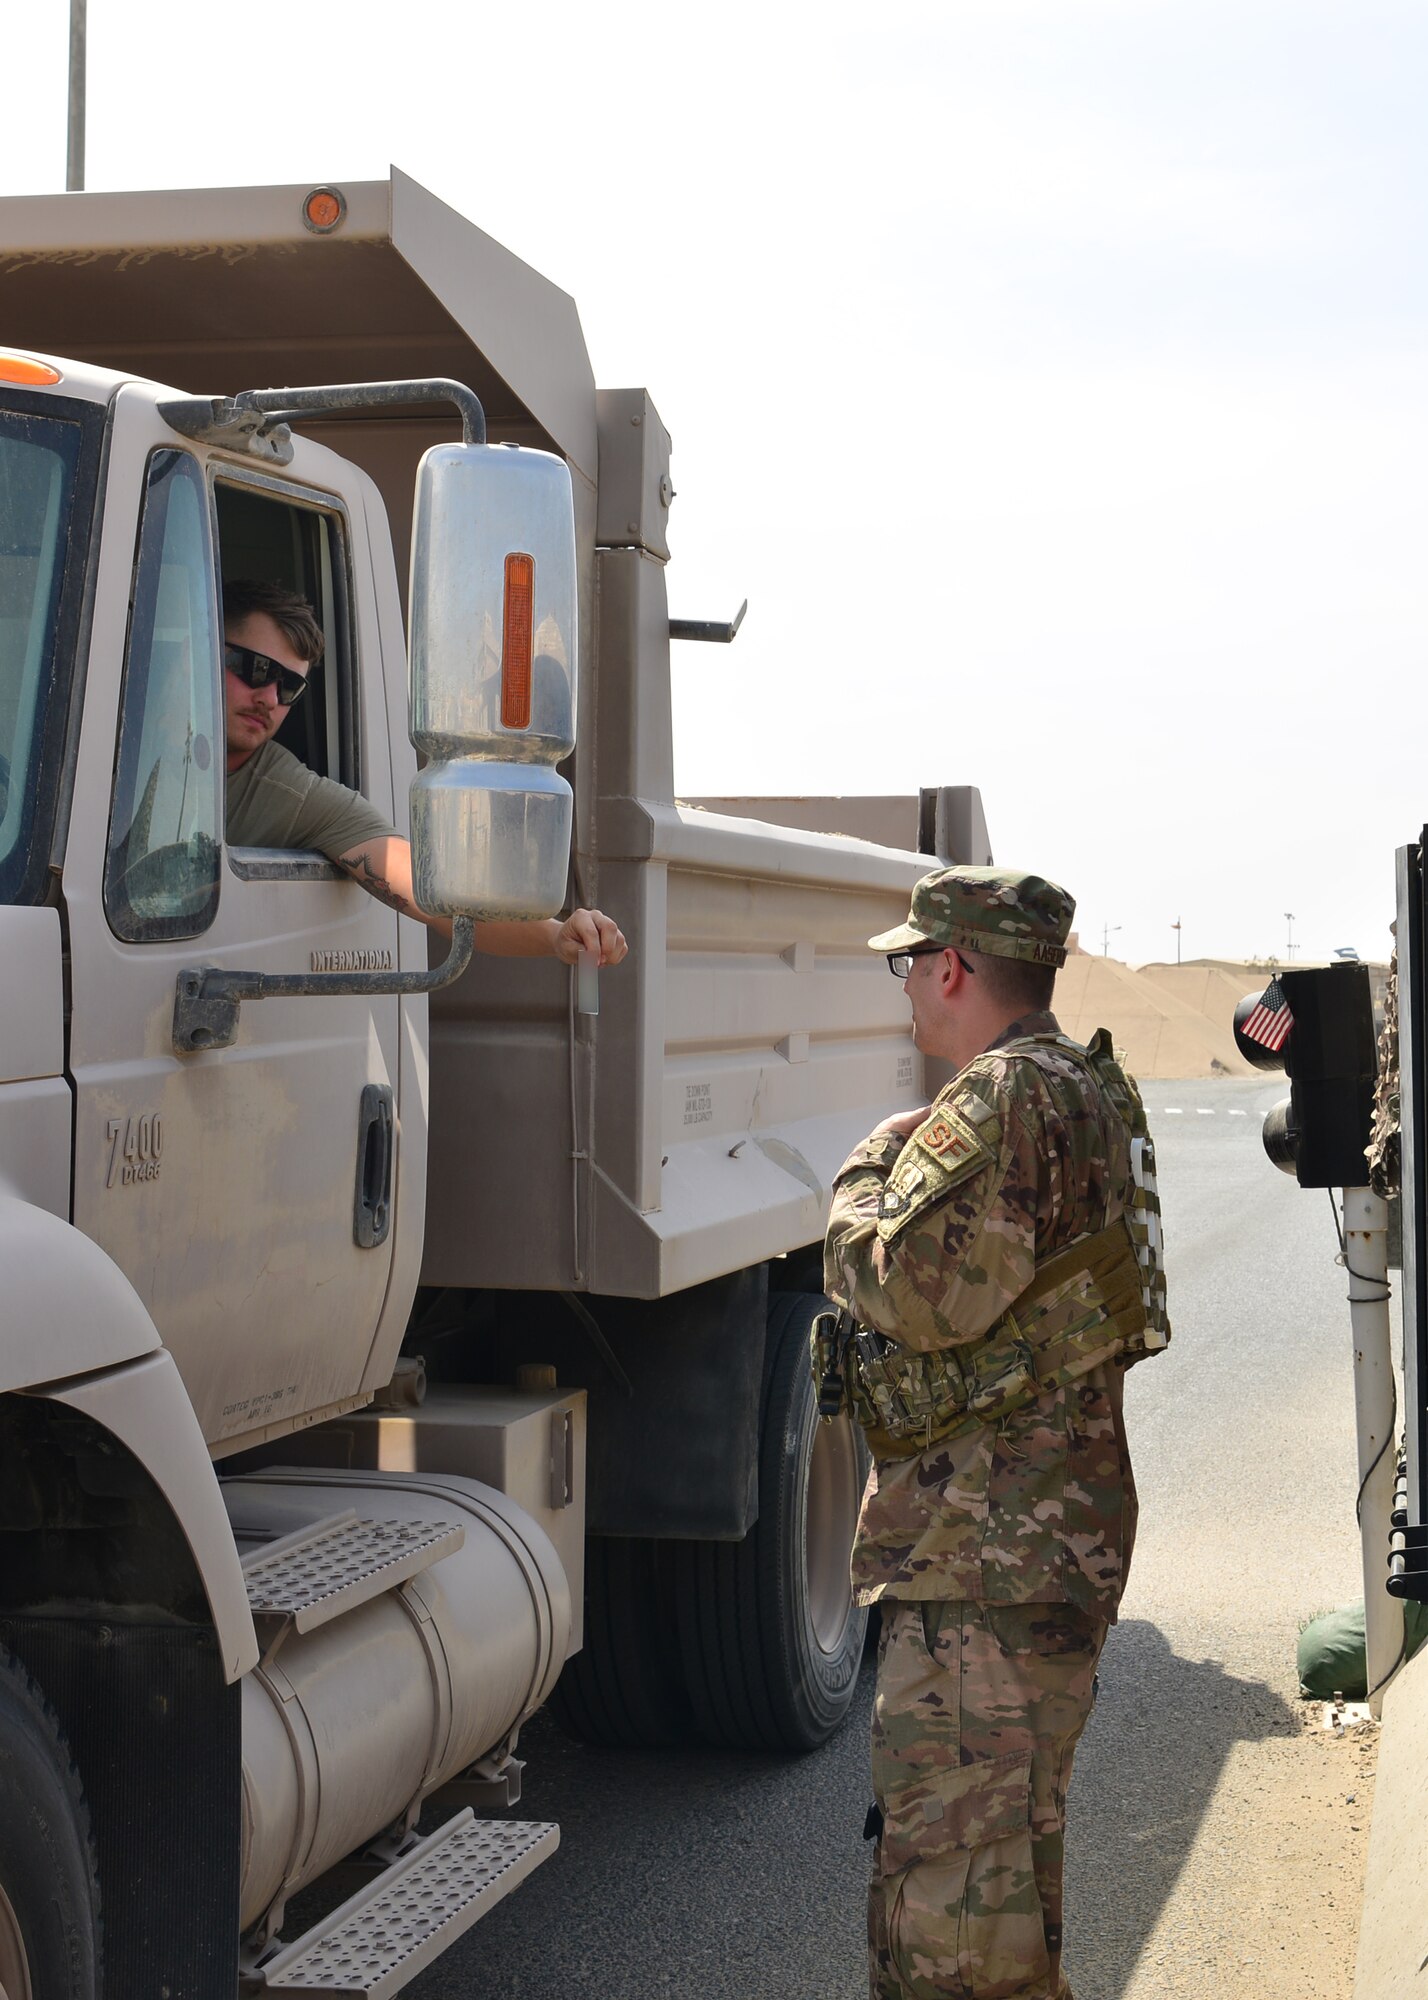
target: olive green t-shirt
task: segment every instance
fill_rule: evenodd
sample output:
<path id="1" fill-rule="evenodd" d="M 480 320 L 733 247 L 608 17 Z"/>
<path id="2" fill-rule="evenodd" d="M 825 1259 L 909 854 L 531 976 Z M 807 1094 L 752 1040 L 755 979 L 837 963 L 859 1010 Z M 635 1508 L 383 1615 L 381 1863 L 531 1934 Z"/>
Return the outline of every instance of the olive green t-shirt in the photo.
<path id="1" fill-rule="evenodd" d="M 239 768 L 227 775 L 226 835 L 230 845 L 319 850 L 333 860 L 366 840 L 392 837 L 395 828 L 362 795 L 337 782 L 318 775 L 271 739 Z"/>

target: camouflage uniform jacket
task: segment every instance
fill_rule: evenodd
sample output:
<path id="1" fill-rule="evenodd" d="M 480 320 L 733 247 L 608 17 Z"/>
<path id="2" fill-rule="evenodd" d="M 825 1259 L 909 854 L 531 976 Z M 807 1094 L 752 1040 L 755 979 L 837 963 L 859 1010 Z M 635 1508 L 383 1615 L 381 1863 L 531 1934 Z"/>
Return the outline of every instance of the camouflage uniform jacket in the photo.
<path id="1" fill-rule="evenodd" d="M 1014 1022 L 940 1094 L 935 1109 L 959 1112 L 983 1144 L 973 1171 L 903 1223 L 884 1214 L 883 1189 L 906 1142 L 894 1134 L 870 1138 L 855 1150 L 837 1177 L 825 1253 L 825 1288 L 860 1321 L 912 1349 L 972 1348 L 1032 1282 L 1035 1264 L 1118 1219 L 1131 1197 L 1130 1134 L 1091 1074 L 1061 1045 L 1054 1015 L 1039 1011 Z M 1000 1424 L 935 1444 L 919 1456 L 875 1462 L 865 1492 L 853 1557 L 853 1582 L 859 1602 L 888 1597 L 1024 1603 L 1070 1601 L 1103 1618 L 1114 1618 L 1133 1541 L 1136 1499 L 1121 1415 L 1122 1367 L 1113 1363 L 1033 1400 Z M 1037 1047 L 1000 1054 L 1003 1045 L 1030 1036 L 1045 1037 Z"/>

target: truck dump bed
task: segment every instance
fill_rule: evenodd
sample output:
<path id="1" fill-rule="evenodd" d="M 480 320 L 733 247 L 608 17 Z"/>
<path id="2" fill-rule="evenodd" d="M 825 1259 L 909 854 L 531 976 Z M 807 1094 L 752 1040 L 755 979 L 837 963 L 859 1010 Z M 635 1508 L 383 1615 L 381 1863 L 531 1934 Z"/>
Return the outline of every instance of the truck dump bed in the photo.
<path id="1" fill-rule="evenodd" d="M 603 977 L 599 1022 L 566 1021 L 566 976 L 539 969 L 551 992 L 544 1012 L 531 1005 L 529 964 L 480 962 L 433 1007 L 431 1177 L 425 1277 L 434 1282 L 564 1287 L 653 1298 L 809 1243 L 822 1234 L 832 1177 L 854 1144 L 889 1110 L 924 1101 L 928 1085 L 909 1036 L 907 1001 L 865 940 L 905 916 L 910 888 L 928 860 L 842 838 L 788 831 L 659 802 L 638 802 L 643 853 L 602 857 L 607 903 L 633 938 L 631 960 Z"/>
<path id="2" fill-rule="evenodd" d="M 304 187 L 0 199 L 6 342 L 165 380 L 194 396 L 322 382 L 456 376 L 483 397 L 492 438 L 561 452 L 574 473 L 582 593 L 580 739 L 574 762 L 577 826 L 572 895 L 615 914 L 631 940 L 631 960 L 603 978 L 599 1021 L 576 1017 L 564 968 L 482 958 L 432 1006 L 426 1282 L 658 1296 L 815 1241 L 823 1226 L 831 1178 L 852 1145 L 887 1111 L 925 1101 L 931 1086 L 909 1039 L 906 1001 L 865 939 L 899 920 L 928 855 L 714 812 L 675 804 L 670 722 L 663 426 L 642 391 L 597 392 L 572 300 L 396 169 L 388 181 L 343 185 L 344 219 L 330 236 L 303 225 Z M 302 425 L 373 476 L 388 508 L 399 576 L 406 572 L 413 476 L 422 451 L 457 434 L 447 412 Z"/>

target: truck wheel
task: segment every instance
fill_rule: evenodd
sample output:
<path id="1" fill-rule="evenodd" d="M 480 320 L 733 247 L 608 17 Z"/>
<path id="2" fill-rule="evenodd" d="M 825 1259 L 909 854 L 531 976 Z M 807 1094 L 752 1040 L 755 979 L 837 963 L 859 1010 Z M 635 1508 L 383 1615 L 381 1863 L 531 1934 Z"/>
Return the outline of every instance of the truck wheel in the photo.
<path id="1" fill-rule="evenodd" d="M 759 1519 L 742 1542 L 688 1544 L 680 1570 L 679 1611 L 685 1675 L 700 1731 L 713 1741 L 746 1748 L 805 1751 L 824 1743 L 842 1723 L 853 1700 L 868 1614 L 852 1604 L 848 1562 L 868 1460 L 861 1433 L 847 1418 L 819 1422 L 808 1351 L 812 1320 L 827 1304 L 819 1294 L 779 1293 L 770 1300 L 759 1460 Z"/>
<path id="2" fill-rule="evenodd" d="M 604 1746 L 667 1747 L 687 1741 L 694 1733 L 693 1717 L 684 1684 L 671 1590 L 669 1545 L 649 1540 L 592 1537 L 586 1543 L 584 1640 L 582 1650 L 567 1662 L 548 1704 L 558 1723 L 577 1740 Z"/>
<path id="3" fill-rule="evenodd" d="M 88 1815 L 77 1775 L 56 1722 L 35 1684 L 14 1657 L 0 1648 L 0 1991 L 7 2000 L 97 2000 L 101 1990 L 98 1885 Z"/>

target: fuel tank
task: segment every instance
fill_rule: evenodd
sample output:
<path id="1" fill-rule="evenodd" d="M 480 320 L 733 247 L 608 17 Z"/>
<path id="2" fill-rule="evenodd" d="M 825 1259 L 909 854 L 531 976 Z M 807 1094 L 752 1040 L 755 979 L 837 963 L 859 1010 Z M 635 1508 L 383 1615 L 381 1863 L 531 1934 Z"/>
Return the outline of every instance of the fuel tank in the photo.
<path id="1" fill-rule="evenodd" d="M 225 1499 L 245 1568 L 264 1657 L 243 1683 L 243 1848 L 241 1920 L 244 1930 L 340 1859 L 415 1813 L 423 1799 L 492 1750 L 507 1743 L 554 1686 L 571 1641 L 571 1592 L 564 1568 L 546 1532 L 513 1499 L 474 1480 L 446 1474 L 360 1472 L 276 1467 L 225 1481 Z"/>

